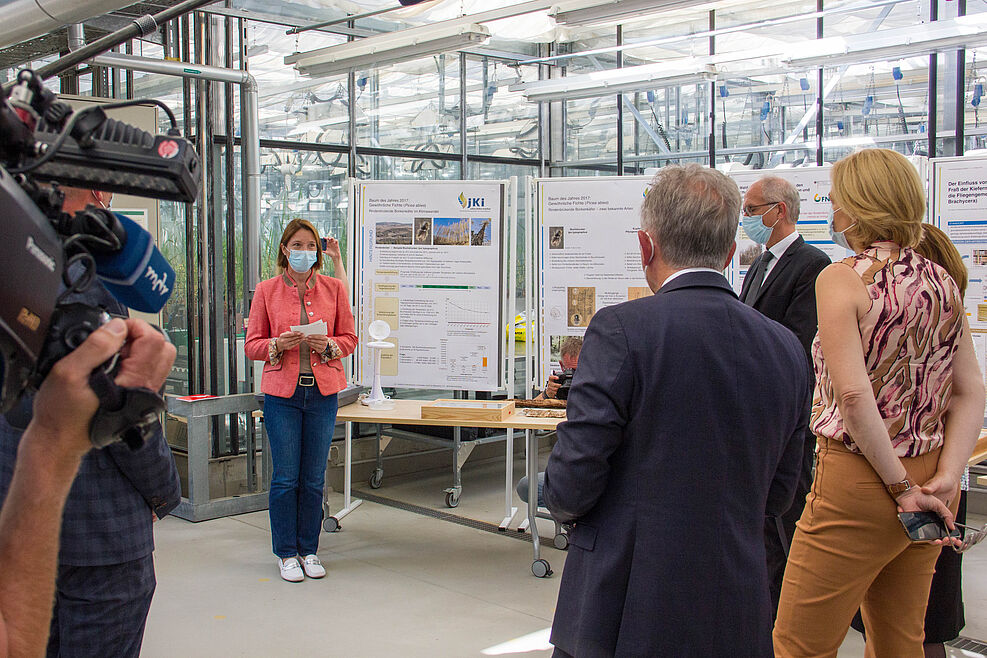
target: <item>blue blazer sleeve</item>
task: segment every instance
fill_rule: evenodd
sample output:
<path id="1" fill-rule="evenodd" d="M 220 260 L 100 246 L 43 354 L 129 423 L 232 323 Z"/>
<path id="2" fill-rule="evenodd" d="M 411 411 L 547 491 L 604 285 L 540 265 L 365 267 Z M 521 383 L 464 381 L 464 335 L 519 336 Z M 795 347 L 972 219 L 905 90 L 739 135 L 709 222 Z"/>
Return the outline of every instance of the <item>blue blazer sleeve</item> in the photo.
<path id="1" fill-rule="evenodd" d="M 559 425 L 557 442 L 553 449 L 545 472 L 544 495 L 546 505 L 556 519 L 562 522 L 571 522 L 586 514 L 597 504 L 607 487 L 611 471 L 609 460 L 623 440 L 634 384 L 629 348 L 624 330 L 617 315 L 609 309 L 603 309 L 595 315 L 587 329 L 576 372 L 567 403 L 567 420 Z"/>
<path id="2" fill-rule="evenodd" d="M 164 517 L 177 506 L 181 498 L 179 475 L 171 452 L 165 440 L 160 423 L 150 438 L 140 449 L 132 450 L 122 443 L 114 444 L 102 449 L 124 477 L 143 498 L 158 518 Z M 129 315 L 127 308 L 114 298 L 99 282 L 95 281 L 86 291 L 68 296 L 68 300 L 100 306 L 110 313 L 123 316 Z"/>
<path id="3" fill-rule="evenodd" d="M 783 447 L 776 471 L 769 488 L 765 512 L 765 516 L 780 516 L 790 508 L 795 496 L 796 488 L 801 474 L 803 453 L 805 449 L 805 434 L 808 425 L 812 400 L 813 384 L 808 365 L 805 365 L 802 375 L 801 410 L 798 422 L 793 433 Z"/>
<path id="4" fill-rule="evenodd" d="M 166 441 L 159 423 L 152 435 L 140 449 L 132 450 L 123 443 L 112 444 L 104 449 L 111 460 L 124 477 L 143 498 L 158 518 L 163 518 L 177 506 L 181 499 L 179 475 L 170 449 Z"/>

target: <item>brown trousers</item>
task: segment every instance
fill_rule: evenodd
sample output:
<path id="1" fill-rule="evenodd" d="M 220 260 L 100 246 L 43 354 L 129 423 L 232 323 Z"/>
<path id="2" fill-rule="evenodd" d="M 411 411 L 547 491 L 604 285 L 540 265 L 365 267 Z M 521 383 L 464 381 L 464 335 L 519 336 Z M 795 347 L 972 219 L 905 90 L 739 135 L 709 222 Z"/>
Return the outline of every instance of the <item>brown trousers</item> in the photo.
<path id="1" fill-rule="evenodd" d="M 819 450 L 814 482 L 796 530 L 787 564 L 773 637 L 776 658 L 836 657 L 856 610 L 860 608 L 867 631 L 867 658 L 923 658 L 924 615 L 940 546 L 910 542 L 896 515 L 896 505 L 866 458 L 851 452 L 840 442 L 819 438 Z M 921 485 L 936 473 L 940 450 L 902 460 L 910 478 Z M 954 514 L 959 497 L 949 503 Z"/>

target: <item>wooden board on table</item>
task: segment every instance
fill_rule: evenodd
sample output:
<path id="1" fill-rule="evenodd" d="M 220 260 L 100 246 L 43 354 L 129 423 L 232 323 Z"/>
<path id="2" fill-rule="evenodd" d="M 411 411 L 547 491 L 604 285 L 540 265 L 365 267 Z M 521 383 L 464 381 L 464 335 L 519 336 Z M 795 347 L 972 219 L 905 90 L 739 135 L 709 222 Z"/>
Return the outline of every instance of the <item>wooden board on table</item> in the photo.
<path id="1" fill-rule="evenodd" d="M 450 419 L 502 421 L 513 413 L 516 404 L 511 400 L 501 401 L 438 399 L 421 405 L 421 419 Z"/>

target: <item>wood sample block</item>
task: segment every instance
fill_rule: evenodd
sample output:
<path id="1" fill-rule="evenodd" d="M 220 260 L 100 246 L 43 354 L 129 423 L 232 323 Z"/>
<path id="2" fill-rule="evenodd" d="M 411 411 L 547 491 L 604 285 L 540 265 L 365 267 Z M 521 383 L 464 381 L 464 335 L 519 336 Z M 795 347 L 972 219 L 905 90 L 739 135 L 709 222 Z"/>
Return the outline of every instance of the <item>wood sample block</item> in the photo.
<path id="1" fill-rule="evenodd" d="M 502 421 L 513 413 L 515 406 L 514 401 L 510 400 L 491 401 L 479 400 L 440 399 L 422 404 L 421 415 L 422 419 L 470 420 Z"/>

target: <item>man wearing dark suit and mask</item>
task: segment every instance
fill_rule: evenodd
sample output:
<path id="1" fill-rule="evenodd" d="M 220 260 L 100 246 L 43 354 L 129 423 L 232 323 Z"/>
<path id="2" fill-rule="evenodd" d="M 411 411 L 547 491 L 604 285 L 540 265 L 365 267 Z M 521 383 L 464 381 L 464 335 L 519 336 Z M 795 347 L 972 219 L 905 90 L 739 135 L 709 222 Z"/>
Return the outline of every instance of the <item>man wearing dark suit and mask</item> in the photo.
<path id="1" fill-rule="evenodd" d="M 808 364 L 793 333 L 740 302 L 721 272 L 733 255 L 741 201 L 738 187 L 722 173 L 697 165 L 663 167 L 643 202 L 638 239 L 646 280 L 656 295 L 600 309 L 589 324 L 568 401 L 568 420 L 562 423 L 544 477 L 545 504 L 557 520 L 573 525 L 551 636 L 557 656 L 772 656 L 771 613 L 762 530 L 764 517 L 789 508 L 797 481 L 810 393 Z"/>
<path id="2" fill-rule="evenodd" d="M 802 344 L 812 377 L 811 344 L 817 332 L 815 281 L 820 272 L 830 264 L 830 259 L 821 250 L 806 243 L 796 229 L 800 208 L 799 194 L 794 185 L 780 177 L 766 176 L 753 183 L 745 196 L 742 212 L 744 230 L 751 239 L 767 247 L 751 266 L 744 280 L 740 300 L 790 329 Z M 811 431 L 806 427 L 801 473 L 793 505 L 781 515 L 765 518 L 764 536 L 773 609 L 776 614 L 789 548 L 795 529 L 795 525 L 804 508 L 806 496 L 811 487 L 813 462 L 816 440 Z"/>
<path id="3" fill-rule="evenodd" d="M 86 656 L 138 657 L 146 620 L 155 587 L 152 523 L 168 514 L 180 501 L 180 483 L 174 460 L 159 426 L 143 446 L 134 451 L 121 442 L 88 452 L 82 461 L 64 507 L 54 605 L 47 651 L 48 658 Z M 18 408 L 0 420 L 0 502 L 8 494 L 15 460 L 23 430 L 30 418 L 33 398 L 25 396 Z M 114 315 L 127 315 L 127 310 L 96 280 L 86 291 L 69 295 L 66 301 L 95 305 Z M 62 187 L 66 195 L 63 210 L 71 215 L 90 204 L 106 207 L 110 200 L 110 193 Z"/>

